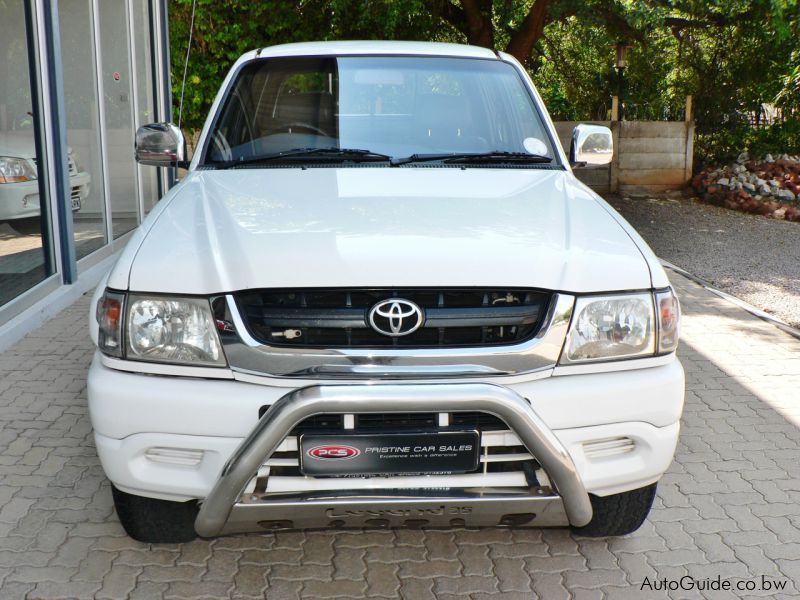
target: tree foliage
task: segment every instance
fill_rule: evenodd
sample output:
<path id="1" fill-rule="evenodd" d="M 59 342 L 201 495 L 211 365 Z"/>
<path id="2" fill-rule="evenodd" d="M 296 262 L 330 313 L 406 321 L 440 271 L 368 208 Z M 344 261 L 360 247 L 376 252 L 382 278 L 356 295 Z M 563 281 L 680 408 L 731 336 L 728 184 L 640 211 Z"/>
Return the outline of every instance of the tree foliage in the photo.
<path id="1" fill-rule="evenodd" d="M 743 143 L 754 143 L 751 124 L 765 116 L 763 106 L 776 105 L 790 123 L 763 136 L 768 144 L 794 145 L 791 120 L 800 119 L 800 0 L 271 0 L 267 2 L 248 2 L 237 0 L 197 0 L 191 56 L 188 68 L 183 117 L 186 128 L 199 128 L 226 72 L 241 53 L 254 48 L 295 41 L 342 39 L 430 40 L 469 43 L 509 52 L 530 71 L 555 119 L 606 119 L 619 84 L 613 65 L 616 42 L 631 45 L 624 79 L 627 118 L 682 119 L 686 95 L 693 94 L 701 151 L 718 156 Z M 177 113 L 193 0 L 169 0 L 173 96 Z M 704 143 L 703 134 L 723 129 L 726 133 L 715 137 L 728 139 L 718 147 Z M 779 139 L 784 129 L 790 138 Z"/>

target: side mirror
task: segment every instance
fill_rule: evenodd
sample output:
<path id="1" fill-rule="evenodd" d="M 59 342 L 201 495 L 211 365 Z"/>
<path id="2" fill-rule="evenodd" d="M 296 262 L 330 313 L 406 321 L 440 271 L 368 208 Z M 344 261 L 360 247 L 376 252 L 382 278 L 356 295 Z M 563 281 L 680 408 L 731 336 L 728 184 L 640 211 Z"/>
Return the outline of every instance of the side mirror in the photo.
<path id="1" fill-rule="evenodd" d="M 135 138 L 135 157 L 137 162 L 144 165 L 163 167 L 187 167 L 185 139 L 180 129 L 171 123 L 156 123 L 142 126 L 137 130 Z"/>
<path id="2" fill-rule="evenodd" d="M 573 167 L 580 167 L 590 165 L 600 166 L 609 164 L 612 160 L 613 154 L 613 137 L 610 129 L 603 126 L 584 124 L 578 124 L 573 131 L 569 155 L 570 163 Z"/>

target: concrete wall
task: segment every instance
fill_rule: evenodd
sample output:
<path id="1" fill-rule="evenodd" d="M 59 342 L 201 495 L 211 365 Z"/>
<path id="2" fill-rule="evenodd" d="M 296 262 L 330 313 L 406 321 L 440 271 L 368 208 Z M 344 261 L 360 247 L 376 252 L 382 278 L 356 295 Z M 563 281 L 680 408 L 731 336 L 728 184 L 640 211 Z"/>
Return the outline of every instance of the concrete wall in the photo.
<path id="1" fill-rule="evenodd" d="M 594 122 L 611 128 L 614 138 L 614 158 L 610 166 L 575 169 L 576 177 L 599 192 L 613 191 L 628 194 L 642 194 L 683 187 L 692 177 L 693 140 L 694 128 L 693 122 L 626 121 Z M 568 155 L 572 131 L 578 122 L 556 122 L 555 126 L 562 145 Z"/>

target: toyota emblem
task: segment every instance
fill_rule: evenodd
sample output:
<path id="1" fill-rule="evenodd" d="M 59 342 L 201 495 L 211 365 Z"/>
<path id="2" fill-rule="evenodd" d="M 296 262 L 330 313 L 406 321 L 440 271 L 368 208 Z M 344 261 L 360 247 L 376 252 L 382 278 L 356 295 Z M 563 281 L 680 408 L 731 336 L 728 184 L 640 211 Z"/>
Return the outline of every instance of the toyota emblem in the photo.
<path id="1" fill-rule="evenodd" d="M 368 323 L 378 333 L 392 337 L 404 336 L 412 333 L 421 327 L 425 321 L 422 309 L 415 303 L 405 299 L 393 298 L 380 301 L 371 308 L 368 314 Z"/>

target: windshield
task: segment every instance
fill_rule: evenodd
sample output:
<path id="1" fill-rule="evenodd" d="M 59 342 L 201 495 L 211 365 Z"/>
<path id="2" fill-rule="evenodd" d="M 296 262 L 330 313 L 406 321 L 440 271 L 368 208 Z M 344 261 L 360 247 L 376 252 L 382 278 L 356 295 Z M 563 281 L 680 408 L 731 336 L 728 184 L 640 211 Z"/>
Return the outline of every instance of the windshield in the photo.
<path id="1" fill-rule="evenodd" d="M 290 153 L 294 161 L 307 150 L 317 149 L 306 158 L 311 163 L 336 153 L 351 160 L 381 160 L 444 155 L 519 153 L 551 159 L 555 156 L 548 136 L 527 88 L 514 66 L 499 60 L 394 56 L 352 56 L 348 57 L 272 58 L 253 61 L 242 68 L 212 128 L 204 162 L 213 165 L 252 162 L 260 157 L 287 158 L 280 153 Z"/>

